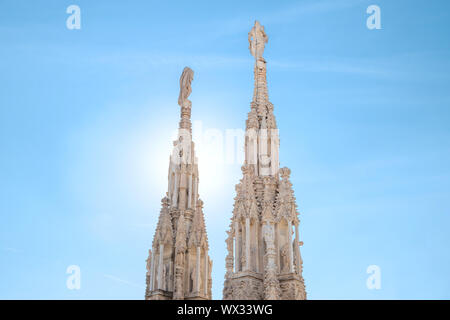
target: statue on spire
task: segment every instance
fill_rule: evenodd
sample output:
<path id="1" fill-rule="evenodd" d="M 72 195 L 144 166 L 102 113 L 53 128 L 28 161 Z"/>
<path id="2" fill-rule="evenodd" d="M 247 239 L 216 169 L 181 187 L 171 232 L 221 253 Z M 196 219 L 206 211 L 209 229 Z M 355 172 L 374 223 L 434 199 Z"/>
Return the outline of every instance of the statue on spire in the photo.
<path id="1" fill-rule="evenodd" d="M 191 87 L 191 83 L 193 79 L 194 74 L 193 70 L 188 67 L 185 67 L 180 78 L 180 92 L 178 100 L 178 104 L 182 107 L 187 107 L 192 103 L 186 98 L 188 98 L 192 91 Z"/>
<path id="2" fill-rule="evenodd" d="M 249 47 L 251 53 L 255 58 L 258 62 L 258 60 L 263 60 L 264 62 L 263 55 L 265 45 L 268 41 L 268 37 L 265 32 L 263 26 L 258 22 L 260 21 L 255 21 L 255 25 L 252 28 L 248 35 Z"/>

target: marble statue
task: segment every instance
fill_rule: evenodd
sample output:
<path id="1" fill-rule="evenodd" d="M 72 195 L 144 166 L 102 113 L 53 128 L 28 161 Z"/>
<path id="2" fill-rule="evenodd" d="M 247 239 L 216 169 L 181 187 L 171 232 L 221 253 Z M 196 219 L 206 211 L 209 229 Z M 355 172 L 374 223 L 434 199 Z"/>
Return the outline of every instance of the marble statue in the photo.
<path id="1" fill-rule="evenodd" d="M 289 254 L 288 249 L 289 251 L 289 247 L 288 243 L 287 243 L 283 245 L 281 249 L 281 270 L 282 272 L 286 272 L 289 271 Z"/>
<path id="2" fill-rule="evenodd" d="M 268 41 L 268 38 L 264 30 L 264 27 L 260 25 L 259 21 L 255 21 L 255 24 L 251 30 L 248 35 L 249 47 L 251 53 L 253 57 L 257 60 L 263 60 L 263 56 L 265 45 Z"/>
<path id="3" fill-rule="evenodd" d="M 190 101 L 187 99 L 191 93 L 192 91 L 191 87 L 191 83 L 193 79 L 194 74 L 193 70 L 188 67 L 185 67 L 180 78 L 180 91 L 178 100 L 178 104 L 183 107 L 187 107 L 188 102 L 190 106 Z"/>
<path id="4" fill-rule="evenodd" d="M 146 260 L 146 267 L 147 273 L 150 273 L 151 267 L 151 260 L 152 252 L 150 248 L 148 251 L 148 258 Z"/>
<path id="5" fill-rule="evenodd" d="M 194 292 L 195 288 L 196 271 L 195 268 L 191 268 L 190 275 L 190 292 Z"/>

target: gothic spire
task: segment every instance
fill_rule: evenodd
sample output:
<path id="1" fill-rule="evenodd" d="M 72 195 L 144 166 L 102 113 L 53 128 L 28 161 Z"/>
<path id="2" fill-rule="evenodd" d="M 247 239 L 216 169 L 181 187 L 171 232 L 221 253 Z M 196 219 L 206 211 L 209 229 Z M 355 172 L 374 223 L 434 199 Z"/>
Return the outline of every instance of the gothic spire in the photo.
<path id="1" fill-rule="evenodd" d="M 191 133 L 191 109 L 192 103 L 188 98 L 192 91 L 191 87 L 191 83 L 193 79 L 194 74 L 193 70 L 188 67 L 185 67 L 180 78 L 180 91 L 179 95 L 178 102 L 181 108 L 181 118 L 179 128 L 187 130 Z"/>
<path id="2" fill-rule="evenodd" d="M 269 100 L 267 85 L 266 70 L 266 61 L 263 56 L 265 45 L 268 41 L 268 37 L 265 32 L 264 28 L 257 20 L 248 35 L 249 47 L 251 53 L 255 59 L 254 72 L 254 89 L 251 107 L 246 124 L 247 135 L 245 153 L 246 151 L 246 163 L 252 165 L 256 176 L 277 176 L 279 167 L 279 139 L 276 121 L 273 111 L 273 105 Z"/>
<path id="3" fill-rule="evenodd" d="M 168 175 L 168 187 L 167 196 L 162 199 L 162 206 L 152 246 L 150 262 L 150 269 L 147 273 L 146 299 L 211 299 L 210 275 L 212 263 L 208 254 L 208 244 L 206 230 L 202 208 L 203 204 L 199 198 L 198 193 L 199 174 L 194 145 L 191 134 L 191 111 L 192 103 L 188 98 L 191 92 L 191 83 L 193 79 L 193 71 L 186 66 L 180 78 L 180 91 L 178 102 L 181 108 L 181 115 L 177 140 L 174 141 L 174 147 L 170 159 Z M 195 239 L 194 243 L 195 251 L 188 248 L 187 243 L 190 238 Z"/>
<path id="4" fill-rule="evenodd" d="M 251 107 L 246 124 L 245 155 L 245 163 L 242 169 L 243 177 L 236 187 L 236 195 L 227 242 L 226 270 L 223 294 L 225 299 L 241 300 L 248 299 L 260 300 L 265 299 L 305 299 L 306 295 L 302 271 L 302 261 L 299 249 L 300 244 L 298 227 L 299 222 L 292 185 L 289 179 L 290 170 L 286 168 L 279 170 L 279 137 L 272 104 L 269 100 L 266 75 L 266 62 L 262 55 L 268 39 L 263 27 L 256 21 L 249 34 L 250 51 L 255 59 L 254 72 L 254 89 Z"/>

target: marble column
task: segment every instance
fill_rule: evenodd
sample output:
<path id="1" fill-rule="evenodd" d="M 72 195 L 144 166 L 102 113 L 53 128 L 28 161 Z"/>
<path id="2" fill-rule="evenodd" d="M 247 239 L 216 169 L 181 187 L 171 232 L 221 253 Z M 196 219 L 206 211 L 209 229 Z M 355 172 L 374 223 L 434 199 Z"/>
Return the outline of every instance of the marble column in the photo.
<path id="1" fill-rule="evenodd" d="M 205 297 L 208 293 L 208 277 L 209 273 L 208 266 L 208 258 L 209 258 L 207 253 L 205 249 L 205 255 L 204 264 L 205 262 L 204 269 L 204 291 Z"/>
<path id="2" fill-rule="evenodd" d="M 174 182 L 173 184 L 174 177 L 172 172 L 169 168 L 170 172 L 169 170 L 168 183 L 168 198 L 171 199 L 172 199 L 173 190 L 174 186 L 173 187 Z"/>
<path id="3" fill-rule="evenodd" d="M 255 259 L 256 259 L 255 263 L 256 267 L 256 272 L 261 272 L 260 263 L 260 259 L 259 255 L 260 253 L 258 247 L 259 249 L 259 244 L 261 243 L 259 240 L 260 235 L 259 228 L 259 221 L 257 220 L 255 220 L 255 227 L 256 237 L 255 235 L 256 242 L 258 245 L 256 248 Z"/>
<path id="4" fill-rule="evenodd" d="M 194 203 L 193 208 L 195 209 L 197 204 L 197 200 L 198 188 L 198 177 L 194 176 Z"/>
<path id="5" fill-rule="evenodd" d="M 186 206 L 186 196 L 187 198 L 186 191 L 187 180 L 186 165 L 184 164 L 183 163 L 180 172 L 179 199 L 178 206 L 180 210 L 185 210 Z"/>
<path id="6" fill-rule="evenodd" d="M 193 188 L 192 183 L 192 174 L 189 174 L 188 187 L 188 208 L 192 208 L 192 186 Z"/>
<path id="7" fill-rule="evenodd" d="M 240 250 L 239 231 L 239 222 L 237 221 L 235 221 L 235 247 L 236 245 L 235 252 L 235 272 L 237 272 L 241 271 L 240 268 Z"/>
<path id="8" fill-rule="evenodd" d="M 178 175 L 180 174 L 176 172 L 175 175 L 174 189 L 172 201 L 174 207 L 176 207 L 178 202 Z"/>
<path id="9" fill-rule="evenodd" d="M 162 279 L 163 269 L 163 262 L 164 248 L 164 244 L 160 244 L 159 260 L 158 277 L 158 289 L 163 289 Z"/>
<path id="10" fill-rule="evenodd" d="M 190 278 L 191 272 L 190 274 L 191 266 L 191 259 L 190 259 L 192 252 L 191 248 L 188 248 L 187 253 L 185 257 L 185 265 L 186 275 L 184 278 L 184 295 L 189 294 L 193 291 L 193 287 L 191 291 L 190 282 Z"/>
<path id="11" fill-rule="evenodd" d="M 200 246 L 197 247 L 196 262 L 196 281 L 195 288 L 197 289 L 194 291 L 199 293 L 200 289 L 199 285 L 200 277 Z"/>
<path id="12" fill-rule="evenodd" d="M 151 265 L 150 272 L 150 291 L 154 290 L 154 286 L 155 266 L 155 255 L 156 247 L 154 247 L 152 251 Z"/>
<path id="13" fill-rule="evenodd" d="M 271 144 L 271 175 L 274 176 L 278 173 L 279 168 L 278 157 L 279 144 L 278 139 L 278 130 L 276 129 L 271 129 L 271 137 L 272 135 Z"/>
<path id="14" fill-rule="evenodd" d="M 292 224 L 290 220 L 288 222 L 288 234 L 289 252 L 289 264 L 290 272 L 293 272 L 293 254 L 292 237 Z"/>
<path id="15" fill-rule="evenodd" d="M 275 224 L 275 228 L 276 238 L 275 242 L 276 250 L 276 259 L 278 268 L 278 272 L 281 272 L 281 263 L 280 246 L 280 229 L 278 224 Z"/>
<path id="16" fill-rule="evenodd" d="M 245 220 L 246 228 L 246 265 L 245 267 L 247 271 L 250 270 L 250 263 L 251 259 L 250 252 L 250 218 L 248 217 L 247 216 Z"/>
<path id="17" fill-rule="evenodd" d="M 300 269 L 301 267 L 300 263 L 301 263 L 300 259 L 299 238 L 299 232 L 298 223 L 296 223 L 295 226 L 295 247 L 294 245 L 297 262 L 297 268 L 296 272 L 299 274 L 301 274 L 301 270 Z"/>
<path id="18" fill-rule="evenodd" d="M 257 175 L 258 174 L 257 169 L 258 161 L 257 156 L 258 158 L 258 151 L 257 153 L 258 148 L 257 141 L 256 131 L 255 130 L 255 134 L 253 138 L 253 162 L 255 169 L 255 175 Z"/>

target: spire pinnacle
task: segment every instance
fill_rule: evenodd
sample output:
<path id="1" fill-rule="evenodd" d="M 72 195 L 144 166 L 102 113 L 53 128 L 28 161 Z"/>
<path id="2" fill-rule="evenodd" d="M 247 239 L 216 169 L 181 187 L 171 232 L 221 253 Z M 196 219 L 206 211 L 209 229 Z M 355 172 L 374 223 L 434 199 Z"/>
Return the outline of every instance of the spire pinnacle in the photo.
<path id="1" fill-rule="evenodd" d="M 191 83 L 193 79 L 194 74 L 193 70 L 188 67 L 185 67 L 180 78 L 180 91 L 179 95 L 178 102 L 181 108 L 181 117 L 180 124 L 179 128 L 189 130 L 191 133 L 191 119 L 190 121 L 191 113 L 191 109 L 192 103 L 188 98 L 192 91 L 191 87 Z"/>
<path id="2" fill-rule="evenodd" d="M 199 174 L 197 161 L 195 155 L 195 146 L 192 140 L 190 115 L 192 103 L 188 98 L 191 93 L 191 84 L 194 72 L 190 68 L 185 67 L 180 78 L 180 91 L 178 102 L 181 108 L 181 117 L 177 140 L 174 141 L 174 145 L 170 160 L 168 175 L 168 188 L 166 196 L 162 200 L 162 207 L 152 246 L 150 264 L 150 270 L 146 279 L 146 299 L 155 300 L 166 299 L 211 299 L 211 261 L 208 254 L 208 243 L 204 216 L 202 208 L 203 204 L 198 195 L 199 185 Z M 188 236 L 195 248 L 187 248 Z"/>
<path id="3" fill-rule="evenodd" d="M 255 23 L 248 35 L 249 47 L 251 53 L 255 58 L 256 61 L 261 60 L 259 61 L 264 61 L 263 56 L 264 48 L 266 43 L 268 42 L 268 38 L 264 30 L 264 27 L 258 22 L 260 21 L 255 21 Z"/>
<path id="4" fill-rule="evenodd" d="M 262 55 L 268 39 L 263 27 L 257 20 L 248 35 L 251 53 L 255 59 L 254 72 L 254 92 L 250 110 L 246 124 L 245 151 L 245 161 L 242 170 L 243 177 L 236 186 L 236 194 L 228 237 L 227 244 L 226 270 L 223 294 L 223 300 L 243 300 L 247 299 L 260 300 L 295 300 L 306 299 L 305 283 L 302 274 L 302 262 L 299 246 L 298 214 L 292 184 L 289 179 L 290 170 L 286 168 L 279 169 L 279 136 L 272 105 L 269 100 L 266 77 L 266 62 Z"/>
<path id="5" fill-rule="evenodd" d="M 273 105 L 269 100 L 266 72 L 266 61 L 263 57 L 265 46 L 268 41 L 268 37 L 262 25 L 257 20 L 248 35 L 249 46 L 250 52 L 255 59 L 254 72 L 254 89 L 251 107 L 246 124 L 247 135 L 246 146 L 246 163 L 254 166 L 255 175 L 266 176 L 273 176 L 278 174 L 279 164 L 278 158 L 279 148 L 279 140 L 276 120 L 273 111 Z"/>

